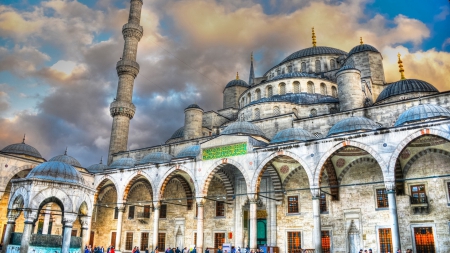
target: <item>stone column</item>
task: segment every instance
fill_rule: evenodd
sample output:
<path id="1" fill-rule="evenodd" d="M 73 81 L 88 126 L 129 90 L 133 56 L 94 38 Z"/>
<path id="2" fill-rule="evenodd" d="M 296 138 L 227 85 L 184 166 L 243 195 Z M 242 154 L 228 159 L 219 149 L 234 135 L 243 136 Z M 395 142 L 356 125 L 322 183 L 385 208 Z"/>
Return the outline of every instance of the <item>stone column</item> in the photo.
<path id="1" fill-rule="evenodd" d="M 80 217 L 81 228 L 82 246 L 81 244 L 82 250 L 81 252 L 84 252 L 84 246 L 87 245 L 88 245 L 90 237 L 90 229 L 91 217 L 87 216 L 82 216 L 84 217 Z"/>
<path id="2" fill-rule="evenodd" d="M 314 225 L 313 235 L 315 248 L 315 253 L 322 253 L 322 248 L 321 231 L 321 227 L 320 206 L 320 189 L 318 188 L 313 188 L 311 189 L 312 195 L 313 215 Z"/>
<path id="3" fill-rule="evenodd" d="M 63 233 L 62 248 L 61 252 L 64 253 L 70 253 L 70 246 L 71 236 L 73 224 L 75 221 L 77 217 L 77 214 L 73 213 L 64 213 L 63 222 Z"/>
<path id="4" fill-rule="evenodd" d="M 204 204 L 205 200 L 202 198 L 197 198 L 197 209 L 198 207 L 197 214 L 197 233 L 196 250 L 197 252 L 202 253 L 203 251 L 203 245 L 204 237 L 203 239 L 204 223 Z"/>
<path id="5" fill-rule="evenodd" d="M 395 252 L 399 249 L 401 248 L 399 229 L 398 221 L 397 208 L 396 202 L 395 187 L 395 181 L 387 181 L 389 182 L 385 182 L 386 190 L 388 197 L 389 210 L 391 223 L 392 240 L 393 246 L 393 251 Z"/>
<path id="6" fill-rule="evenodd" d="M 123 214 L 125 210 L 125 208 L 123 205 L 119 205 L 117 206 L 118 210 L 118 216 L 117 223 L 116 236 L 115 249 L 120 251 L 121 247 L 121 238 L 122 228 Z"/>
<path id="7" fill-rule="evenodd" d="M 271 210 L 270 217 L 270 221 L 271 233 L 270 237 L 271 241 L 269 243 L 270 246 L 275 247 L 277 246 L 277 205 L 280 204 L 275 201 L 271 201 L 270 210 Z"/>
<path id="8" fill-rule="evenodd" d="M 255 196 L 249 196 L 250 211 L 249 215 L 250 227 L 250 237 L 249 235 L 250 241 L 250 246 L 249 244 L 250 249 L 256 250 L 257 248 L 257 197 Z"/>
<path id="9" fill-rule="evenodd" d="M 48 234 L 48 230 L 50 221 L 50 217 L 51 211 L 50 213 L 51 208 L 51 204 L 48 204 L 45 209 L 45 212 L 43 225 L 42 234 Z"/>
<path id="10" fill-rule="evenodd" d="M 11 239 L 11 236 L 13 232 L 14 227 L 16 223 L 16 220 L 20 214 L 21 213 L 15 210 L 9 210 L 8 213 L 8 219 L 3 242 L 2 251 L 5 252 L 7 251 L 7 248 Z"/>
<path id="11" fill-rule="evenodd" d="M 158 245 L 159 225 L 160 208 L 160 204 L 159 202 L 154 205 L 154 215 L 153 240 L 153 251 Z M 166 249 L 159 249 L 159 251 L 163 252 Z"/>
<path id="12" fill-rule="evenodd" d="M 38 214 L 36 210 L 26 209 L 24 211 L 24 217 L 25 221 L 23 233 L 21 242 L 20 253 L 28 253 L 29 243 L 30 243 L 33 226 Z"/>

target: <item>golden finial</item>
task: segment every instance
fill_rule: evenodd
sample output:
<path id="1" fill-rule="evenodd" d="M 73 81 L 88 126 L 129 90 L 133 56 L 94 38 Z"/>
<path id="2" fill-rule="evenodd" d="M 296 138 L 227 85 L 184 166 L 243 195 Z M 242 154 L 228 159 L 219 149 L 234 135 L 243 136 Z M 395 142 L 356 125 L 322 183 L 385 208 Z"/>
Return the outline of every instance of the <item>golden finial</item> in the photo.
<path id="1" fill-rule="evenodd" d="M 22 143 L 25 143 L 25 134 L 24 134 Z"/>
<path id="2" fill-rule="evenodd" d="M 238 71 L 236 75 L 236 80 L 239 80 L 239 76 Z"/>
<path id="3" fill-rule="evenodd" d="M 312 41 L 313 47 L 316 47 L 316 38 L 315 34 L 314 27 L 312 27 Z"/>
<path id="4" fill-rule="evenodd" d="M 363 45 L 364 44 L 363 41 L 362 37 L 360 37 L 360 45 Z"/>
<path id="5" fill-rule="evenodd" d="M 406 79 L 404 75 L 404 71 L 402 63 L 403 63 L 401 59 L 401 55 L 402 54 L 398 53 L 398 59 L 399 71 L 401 74 L 401 80 L 402 80 Z"/>

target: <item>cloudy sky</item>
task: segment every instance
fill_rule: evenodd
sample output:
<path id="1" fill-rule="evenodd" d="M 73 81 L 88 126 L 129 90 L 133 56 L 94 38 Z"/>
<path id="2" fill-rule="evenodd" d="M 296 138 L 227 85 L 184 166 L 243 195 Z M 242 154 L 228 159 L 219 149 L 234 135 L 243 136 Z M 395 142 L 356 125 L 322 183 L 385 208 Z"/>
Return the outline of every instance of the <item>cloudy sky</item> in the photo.
<path id="1" fill-rule="evenodd" d="M 255 54 L 256 76 L 261 75 L 291 53 L 311 45 L 311 27 L 315 27 L 318 45 L 335 47 L 347 51 L 359 43 L 359 37 L 363 37 L 365 43 L 375 46 L 382 53 L 387 82 L 399 80 L 396 54 L 402 53 L 406 78 L 417 78 L 430 82 L 441 91 L 450 90 L 450 4 L 448 0 L 421 1 L 417 0 L 376 1 L 362 0 L 325 1 L 307 0 L 144 0 L 141 24 L 144 28 L 144 36 L 139 43 L 138 56 L 141 71 L 136 79 L 133 100 L 138 109 L 130 127 L 129 149 L 163 144 L 184 121 L 184 107 L 195 102 L 207 111 L 221 109 L 223 88 L 239 71 L 241 79 L 248 80 L 249 59 L 251 51 Z M 46 160 L 64 152 L 65 148 L 85 166 L 99 162 L 100 156 L 107 157 L 112 119 L 109 114 L 109 104 L 113 101 L 117 87 L 116 63 L 122 55 L 123 43 L 121 28 L 127 21 L 129 0 L 82 0 L 76 1 L 2 0 L 0 4 L 0 149 L 11 143 L 19 143 L 26 132 L 27 143 L 37 148 Z"/>

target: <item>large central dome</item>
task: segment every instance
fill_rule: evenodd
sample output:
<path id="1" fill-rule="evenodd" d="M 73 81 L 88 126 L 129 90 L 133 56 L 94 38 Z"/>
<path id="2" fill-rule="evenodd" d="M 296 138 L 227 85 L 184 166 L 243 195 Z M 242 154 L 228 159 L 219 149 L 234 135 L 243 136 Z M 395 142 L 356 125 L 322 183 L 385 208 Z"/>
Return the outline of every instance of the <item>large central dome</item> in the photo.
<path id="1" fill-rule="evenodd" d="M 316 47 L 312 47 L 303 49 L 293 53 L 284 59 L 280 64 L 296 59 L 310 56 L 319 55 L 330 54 L 345 55 L 348 53 L 347 52 L 334 48 L 322 46 L 318 46 Z"/>

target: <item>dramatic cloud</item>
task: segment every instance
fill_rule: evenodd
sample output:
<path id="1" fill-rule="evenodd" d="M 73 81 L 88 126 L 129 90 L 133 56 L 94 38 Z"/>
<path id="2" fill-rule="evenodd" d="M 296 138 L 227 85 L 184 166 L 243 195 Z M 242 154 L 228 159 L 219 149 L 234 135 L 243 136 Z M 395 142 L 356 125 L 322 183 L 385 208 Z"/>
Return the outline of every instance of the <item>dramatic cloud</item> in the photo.
<path id="1" fill-rule="evenodd" d="M 407 77 L 423 79 L 433 84 L 442 91 L 450 89 L 448 77 L 450 54 L 433 49 L 422 52 L 421 45 L 430 35 L 430 29 L 421 21 L 400 14 L 391 19 L 381 14 L 365 15 L 366 1 L 272 1 L 269 9 L 250 0 L 188 0 L 182 1 L 169 0 L 165 1 L 145 1 L 141 21 L 144 31 L 138 50 L 139 74 L 135 82 L 133 102 L 138 108 L 130 126 L 129 149 L 163 144 L 184 122 L 184 107 L 197 102 L 205 111 L 221 109 L 223 88 L 239 72 L 242 79 L 247 81 L 250 55 L 253 50 L 256 56 L 256 71 L 259 76 L 292 52 L 311 46 L 311 27 L 315 27 L 319 45 L 329 46 L 348 51 L 359 43 L 359 36 L 382 52 L 387 81 L 398 81 L 397 52 L 402 53 Z M 0 46 L 0 74 L 5 73 L 23 81 L 23 85 L 36 85 L 42 87 L 38 95 L 15 89 L 15 83 L 2 80 L 0 87 L 0 147 L 21 141 L 23 133 L 27 133 L 27 143 L 33 145 L 47 158 L 62 153 L 67 145 L 70 153 L 86 166 L 99 161 L 99 157 L 107 155 L 112 120 L 109 114 L 109 104 L 115 96 L 118 80 L 114 65 L 122 55 L 123 43 L 121 28 L 127 21 L 129 4 L 117 9 L 113 0 L 100 0 L 92 9 L 77 1 L 50 1 L 42 2 L 26 10 L 0 5 L 0 36 L 8 42 Z M 22 100 L 29 99 L 35 101 L 36 107 L 16 112 L 13 117 L 3 116 L 16 110 L 11 105 L 12 93 Z M 448 17 L 448 9 L 442 9 L 434 18 L 439 21 Z M 402 44 L 412 45 L 409 49 Z"/>

